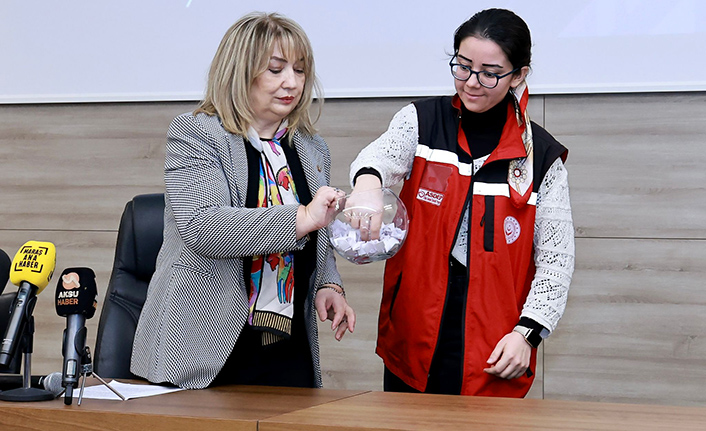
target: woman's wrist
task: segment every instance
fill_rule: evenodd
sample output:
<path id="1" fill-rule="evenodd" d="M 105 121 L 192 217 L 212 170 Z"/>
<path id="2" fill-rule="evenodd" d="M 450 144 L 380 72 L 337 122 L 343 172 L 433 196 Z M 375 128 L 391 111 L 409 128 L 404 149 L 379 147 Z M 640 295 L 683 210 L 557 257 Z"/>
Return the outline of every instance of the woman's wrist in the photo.
<path id="1" fill-rule="evenodd" d="M 365 167 L 358 170 L 353 179 L 354 186 L 357 182 L 358 177 L 362 175 L 372 175 L 376 177 L 377 177 L 380 182 L 381 185 L 382 183 L 382 177 L 381 175 L 376 169 L 368 167 Z"/>
<path id="2" fill-rule="evenodd" d="M 337 285 L 333 284 L 327 284 L 321 286 L 317 288 L 317 293 L 319 290 L 326 289 L 331 289 L 345 298 L 346 296 L 345 291 L 342 286 Z"/>
<path id="3" fill-rule="evenodd" d="M 297 240 L 301 239 L 307 235 L 311 232 L 320 228 L 315 225 L 312 219 L 308 214 L 308 210 L 306 206 L 302 205 L 299 205 L 296 216 L 295 227 L 296 236 Z"/>
<path id="4" fill-rule="evenodd" d="M 364 173 L 357 176 L 355 182 L 354 191 L 363 191 L 382 187 L 382 183 L 381 178 L 376 175 L 368 173 Z"/>

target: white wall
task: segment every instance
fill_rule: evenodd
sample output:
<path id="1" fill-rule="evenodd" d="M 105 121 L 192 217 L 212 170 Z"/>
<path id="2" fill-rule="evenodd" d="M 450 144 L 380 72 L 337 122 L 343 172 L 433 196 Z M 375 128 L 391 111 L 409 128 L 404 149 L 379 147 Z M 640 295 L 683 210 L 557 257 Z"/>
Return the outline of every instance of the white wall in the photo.
<path id="1" fill-rule="evenodd" d="M 326 97 L 416 96 L 451 93 L 453 86 L 447 63 L 454 29 L 473 13 L 487 7 L 507 7 L 525 18 L 533 34 L 533 72 L 529 80 L 532 94 L 678 91 L 705 91 L 706 3 L 698 0 L 541 0 L 491 1 L 411 0 L 398 2 L 379 0 L 336 1 L 332 0 L 242 0 L 64 0 L 4 0 L 0 5 L 0 52 L 2 56 L 0 78 L 0 103 L 25 103 L 95 101 L 200 100 L 209 63 L 224 32 L 241 15 L 252 10 L 279 11 L 301 23 L 311 39 Z"/>

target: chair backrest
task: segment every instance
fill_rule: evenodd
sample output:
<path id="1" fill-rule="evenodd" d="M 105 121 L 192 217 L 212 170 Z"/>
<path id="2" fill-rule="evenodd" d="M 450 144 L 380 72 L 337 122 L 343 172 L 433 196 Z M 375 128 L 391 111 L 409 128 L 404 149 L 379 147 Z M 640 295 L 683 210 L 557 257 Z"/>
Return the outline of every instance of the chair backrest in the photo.
<path id="1" fill-rule="evenodd" d="M 10 315 L 16 297 L 17 295 L 15 291 L 11 293 L 7 293 L 0 295 L 0 337 L 2 337 L 6 330 L 9 323 Z M 21 342 L 18 346 L 13 358 L 7 366 L 0 366 L 0 373 L 20 374 L 21 369 L 22 347 Z"/>
<path id="2" fill-rule="evenodd" d="M 126 204 L 120 223 L 117 240 L 114 263 L 99 322 L 93 361 L 95 373 L 104 378 L 136 378 L 130 371 L 130 360 L 135 330 L 146 296 L 148 286 L 155 269 L 156 258 L 161 246 L 163 238 L 164 194 L 160 193 L 139 195 Z"/>

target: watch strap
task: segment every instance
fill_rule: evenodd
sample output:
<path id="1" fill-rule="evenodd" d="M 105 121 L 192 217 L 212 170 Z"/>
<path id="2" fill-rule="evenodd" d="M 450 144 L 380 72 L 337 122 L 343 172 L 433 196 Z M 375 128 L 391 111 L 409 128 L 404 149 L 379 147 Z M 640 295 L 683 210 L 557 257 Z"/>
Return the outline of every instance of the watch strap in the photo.
<path id="1" fill-rule="evenodd" d="M 538 348 L 542 341 L 541 332 L 533 328 L 526 327 L 521 325 L 516 325 L 512 330 L 522 335 L 526 342 L 533 348 Z"/>

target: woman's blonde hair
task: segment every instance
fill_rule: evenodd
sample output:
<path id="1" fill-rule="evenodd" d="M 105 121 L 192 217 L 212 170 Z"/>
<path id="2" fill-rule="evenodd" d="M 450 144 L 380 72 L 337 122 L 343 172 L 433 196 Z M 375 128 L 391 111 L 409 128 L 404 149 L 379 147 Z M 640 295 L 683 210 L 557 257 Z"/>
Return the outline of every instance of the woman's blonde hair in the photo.
<path id="1" fill-rule="evenodd" d="M 313 53 L 310 42 L 303 29 L 294 21 L 276 13 L 253 12 L 244 16 L 228 29 L 219 46 L 210 67 L 205 95 L 203 100 L 194 112 L 218 116 L 226 130 L 237 135 L 247 136 L 247 130 L 254 121 L 254 116 L 250 103 L 250 90 L 255 79 L 267 69 L 275 43 L 279 43 L 281 51 L 291 61 L 302 60 L 305 77 L 305 84 L 300 101 L 287 118 L 289 133 L 298 130 L 309 135 L 316 133 L 309 111 L 313 98 L 313 93 L 316 92 L 319 108 L 316 120 L 320 114 L 323 101 L 321 88 L 315 73 Z"/>

